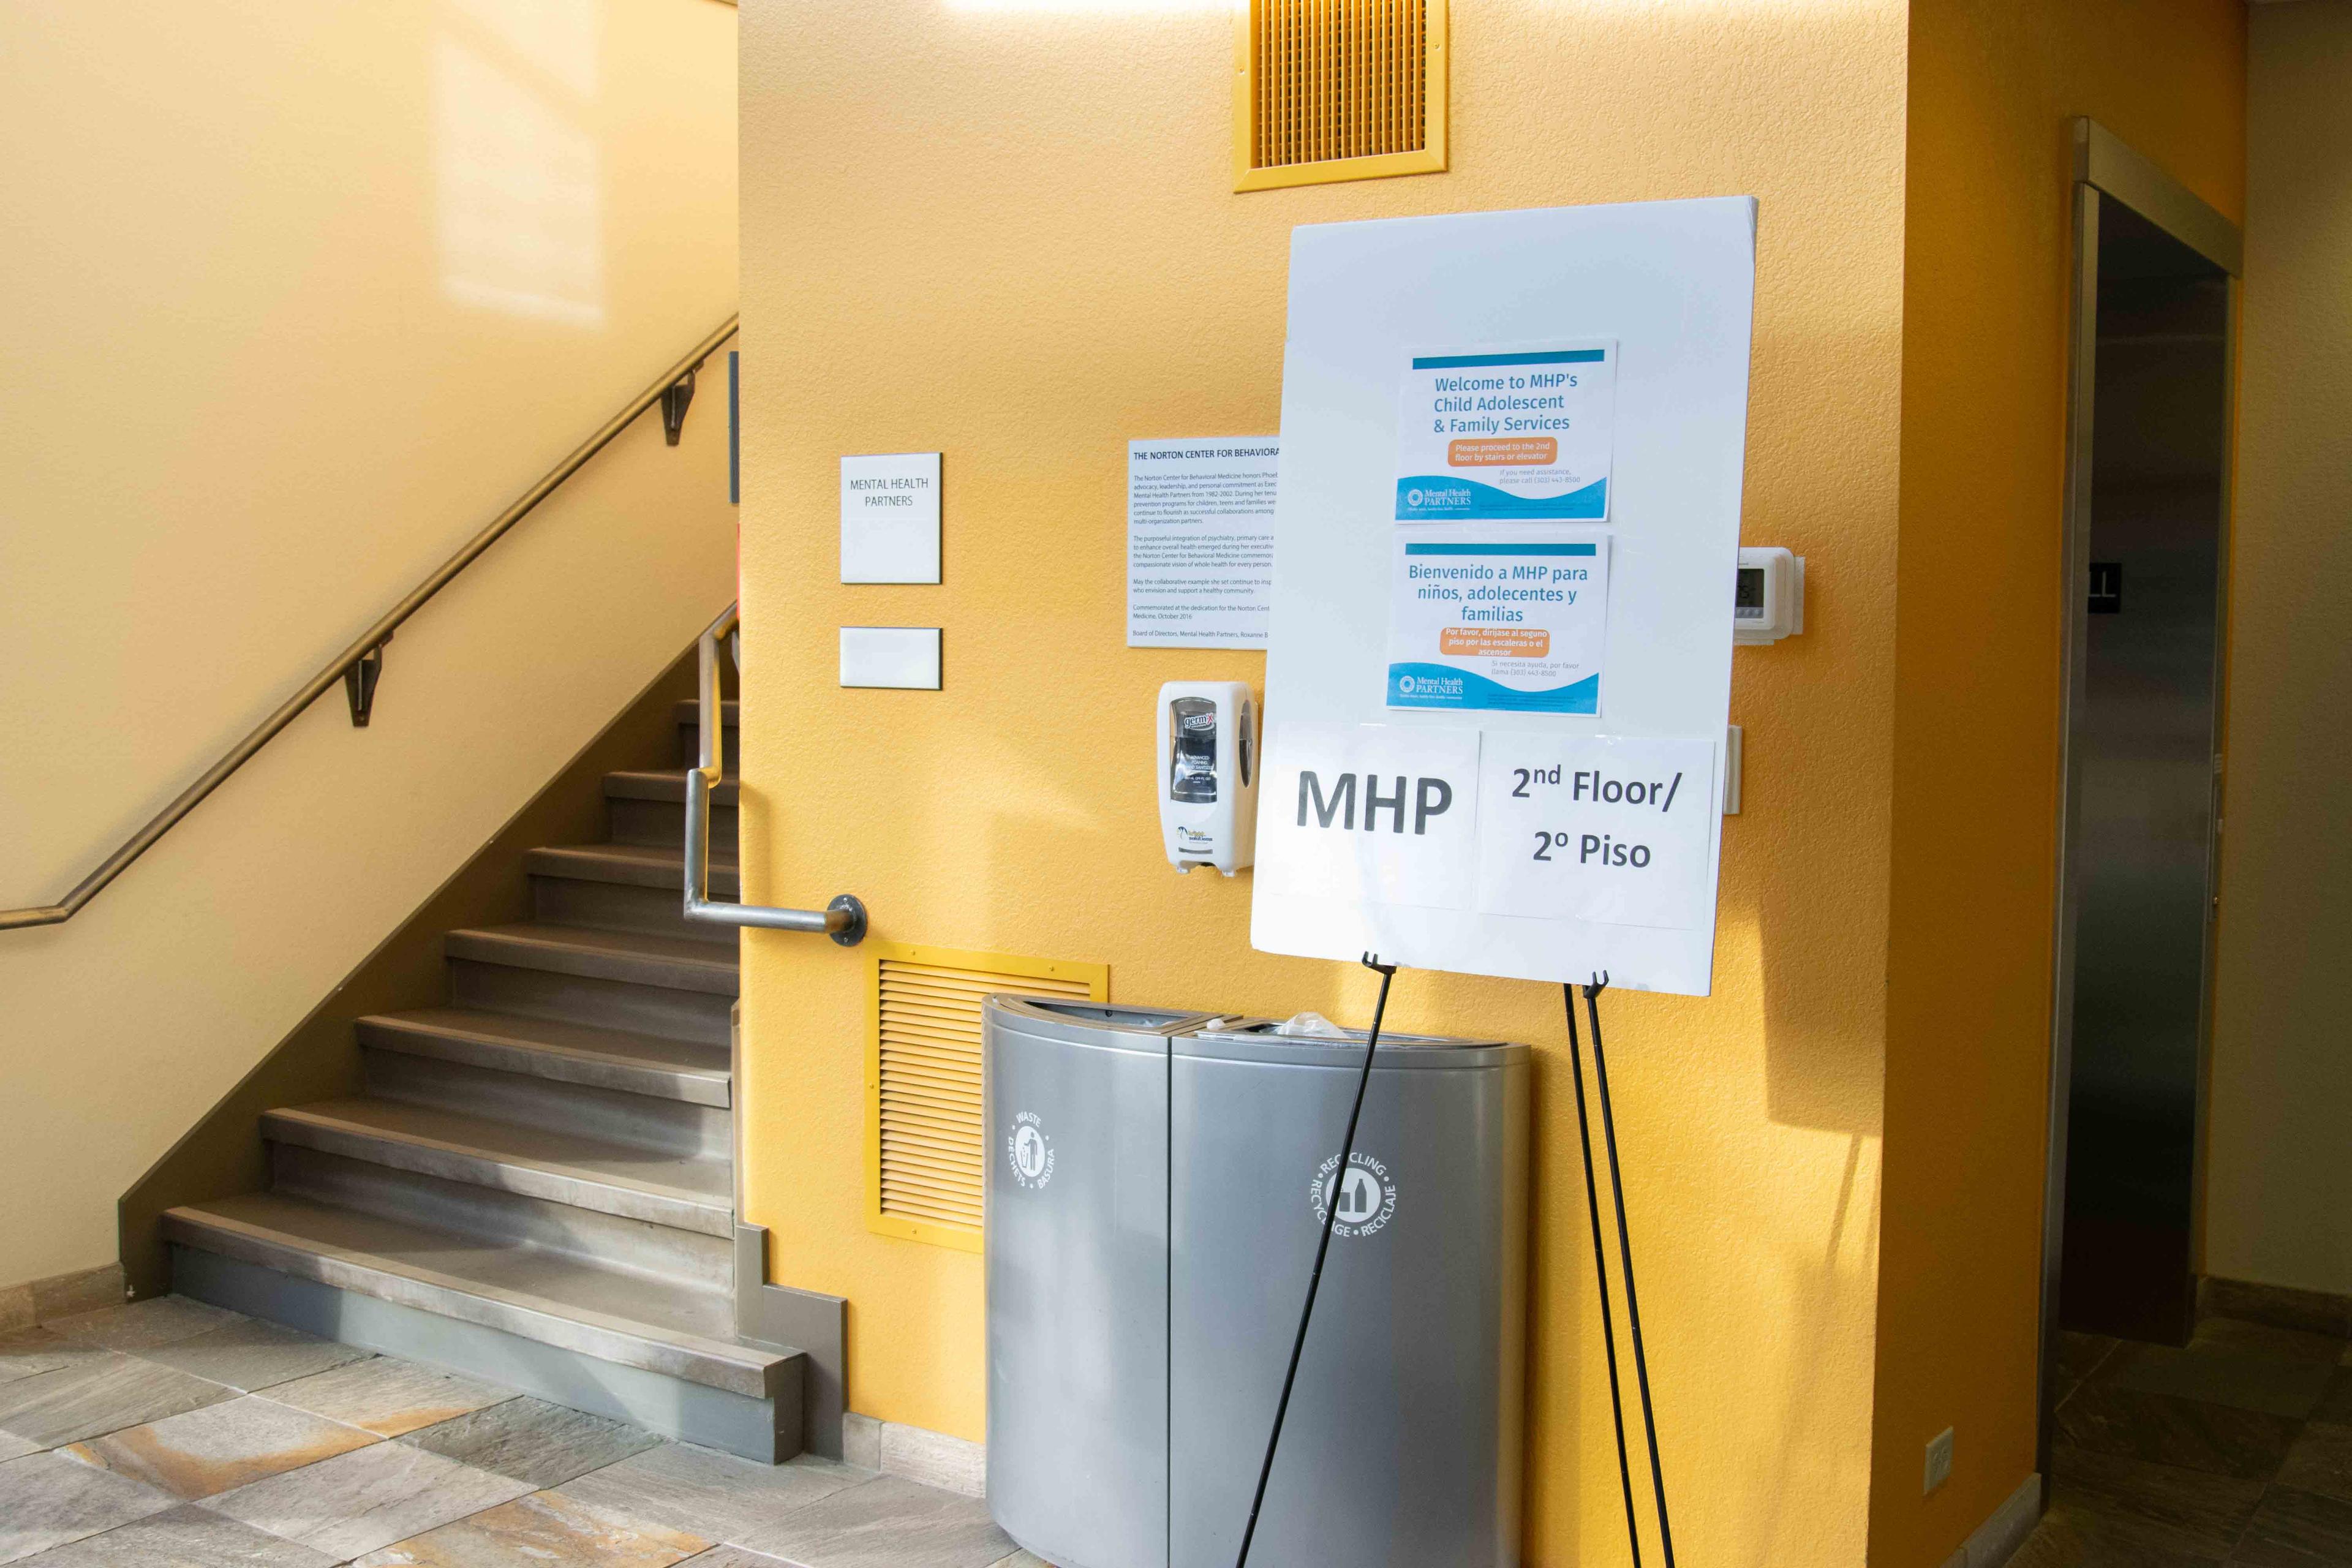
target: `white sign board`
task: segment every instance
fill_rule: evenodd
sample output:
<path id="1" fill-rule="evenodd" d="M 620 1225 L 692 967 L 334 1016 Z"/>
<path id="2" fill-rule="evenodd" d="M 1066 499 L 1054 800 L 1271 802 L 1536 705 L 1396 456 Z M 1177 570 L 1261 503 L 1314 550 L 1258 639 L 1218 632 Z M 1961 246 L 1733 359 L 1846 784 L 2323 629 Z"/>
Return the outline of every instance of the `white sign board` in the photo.
<path id="1" fill-rule="evenodd" d="M 1294 234 L 1252 942 L 1267 951 L 1518 977 L 1704 994 L 1710 986 L 1753 295 L 1755 202 L 1731 198 L 1311 226 Z"/>
<path id="2" fill-rule="evenodd" d="M 1363 896 L 1389 905 L 1468 912 L 1476 896 L 1479 737 L 1474 730 L 1434 731 L 1303 721 L 1290 728 L 1290 743 L 1279 758 L 1268 752 L 1260 792 L 1260 830 L 1295 812 L 1306 827 L 1292 834 L 1284 875 L 1289 888 L 1318 900 L 1350 900 Z M 1259 858 L 1257 885 L 1264 889 L 1264 860 Z"/>
<path id="3" fill-rule="evenodd" d="M 845 688 L 940 689 L 941 686 L 941 628 L 932 627 L 845 626 L 838 629 L 838 684 Z"/>
<path id="4" fill-rule="evenodd" d="M 868 456 L 844 456 L 840 460 L 840 581 L 845 584 L 939 584 L 941 580 L 940 519 L 940 454 L 935 452 Z"/>
<path id="5" fill-rule="evenodd" d="M 1128 647 L 1264 647 L 1267 637 L 1278 442 L 1276 437 L 1130 441 L 1129 445 Z"/>
<path id="6" fill-rule="evenodd" d="M 1712 925 L 1710 791 L 1716 748 L 1703 741 L 1623 738 L 1491 730 L 1481 738 L 1477 909 L 1488 914 L 1626 925 L 1705 930 Z"/>

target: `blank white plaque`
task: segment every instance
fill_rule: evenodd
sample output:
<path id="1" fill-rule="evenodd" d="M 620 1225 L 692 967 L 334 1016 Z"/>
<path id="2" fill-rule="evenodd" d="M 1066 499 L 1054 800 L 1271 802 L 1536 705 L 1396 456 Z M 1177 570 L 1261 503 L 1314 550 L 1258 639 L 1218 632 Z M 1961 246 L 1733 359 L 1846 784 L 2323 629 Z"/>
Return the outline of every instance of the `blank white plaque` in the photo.
<path id="1" fill-rule="evenodd" d="M 937 452 L 844 457 L 840 459 L 840 582 L 846 584 L 939 584 L 941 580 L 940 515 L 941 454 Z"/>
<path id="2" fill-rule="evenodd" d="M 940 689 L 941 685 L 941 628 L 930 627 L 844 626 L 839 628 L 838 684 L 845 688 Z"/>

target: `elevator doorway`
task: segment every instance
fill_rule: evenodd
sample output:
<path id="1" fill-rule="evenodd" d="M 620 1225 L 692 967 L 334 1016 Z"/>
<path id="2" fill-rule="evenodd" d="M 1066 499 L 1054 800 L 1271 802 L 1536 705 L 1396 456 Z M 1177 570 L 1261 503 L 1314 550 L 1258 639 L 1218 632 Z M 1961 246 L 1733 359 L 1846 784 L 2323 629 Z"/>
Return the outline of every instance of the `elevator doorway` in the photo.
<path id="1" fill-rule="evenodd" d="M 2043 1301 L 2045 1355 L 2054 1353 L 2057 1329 L 2179 1345 L 2194 1331 L 2201 1213 L 2211 947 L 2221 779 L 2220 705 L 2227 543 L 2236 229 L 2137 154 L 2087 121 L 2078 125 L 2074 304 L 2066 534 L 2068 586 L 2048 1207 Z"/>

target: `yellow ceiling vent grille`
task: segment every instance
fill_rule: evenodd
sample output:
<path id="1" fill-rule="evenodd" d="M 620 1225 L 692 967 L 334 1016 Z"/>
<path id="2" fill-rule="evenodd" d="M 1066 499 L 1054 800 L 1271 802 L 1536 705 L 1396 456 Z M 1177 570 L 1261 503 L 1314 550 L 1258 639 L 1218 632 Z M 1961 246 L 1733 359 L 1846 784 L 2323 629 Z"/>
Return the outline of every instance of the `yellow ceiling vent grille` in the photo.
<path id="1" fill-rule="evenodd" d="M 1235 5 L 1235 189 L 1244 191 L 1306 184 L 1444 171 L 1446 167 L 1446 0 L 1248 0 Z"/>
<path id="2" fill-rule="evenodd" d="M 1107 1001 L 1108 967 L 872 941 L 864 945 L 875 963 L 873 1047 L 868 1065 L 869 1227 L 884 1234 L 975 1251 L 981 1249 L 984 1162 L 982 1064 L 982 1001 L 995 991 Z"/>

